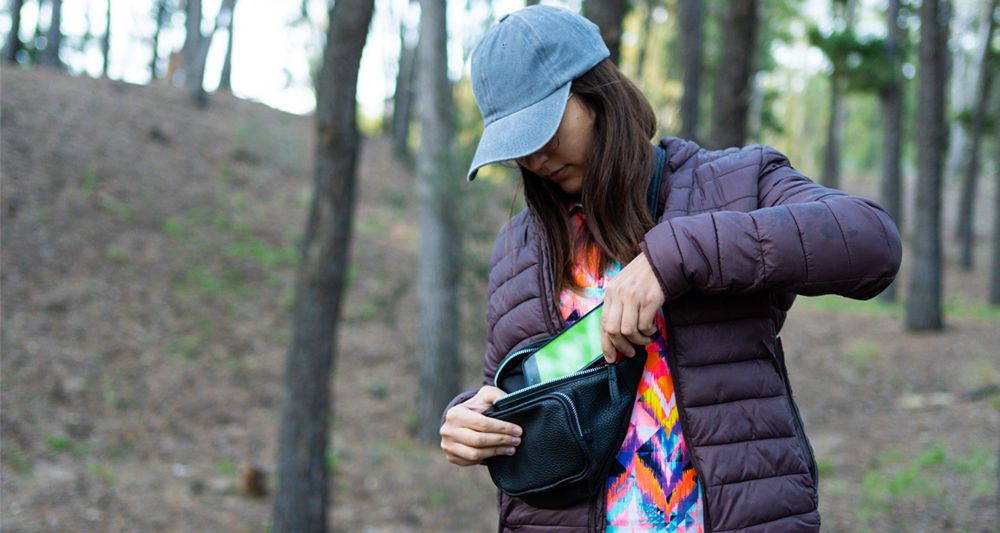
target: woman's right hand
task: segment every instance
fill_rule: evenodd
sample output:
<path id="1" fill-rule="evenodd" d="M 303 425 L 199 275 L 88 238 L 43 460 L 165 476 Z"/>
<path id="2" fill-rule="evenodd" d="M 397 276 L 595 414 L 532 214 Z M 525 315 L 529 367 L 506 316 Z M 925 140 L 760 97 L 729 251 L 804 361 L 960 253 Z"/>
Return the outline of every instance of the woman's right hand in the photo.
<path id="1" fill-rule="evenodd" d="M 461 466 L 479 464 L 485 459 L 500 455 L 514 455 L 516 446 L 521 442 L 520 436 L 523 431 L 519 426 L 483 415 L 482 413 L 489 409 L 497 399 L 506 395 L 501 389 L 491 386 L 483 386 L 472 398 L 449 409 L 445 417 L 445 423 L 440 427 L 441 447 L 449 462 Z"/>

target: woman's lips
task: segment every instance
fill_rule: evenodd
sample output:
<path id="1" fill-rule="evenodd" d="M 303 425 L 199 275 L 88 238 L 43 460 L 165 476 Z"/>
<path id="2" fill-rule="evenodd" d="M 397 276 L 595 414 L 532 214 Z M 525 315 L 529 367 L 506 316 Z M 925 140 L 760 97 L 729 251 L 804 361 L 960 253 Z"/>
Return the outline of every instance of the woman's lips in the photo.
<path id="1" fill-rule="evenodd" d="M 554 172 L 548 176 L 548 180 L 549 179 L 553 181 L 558 181 L 562 179 L 566 173 L 568 165 L 564 165 Z"/>

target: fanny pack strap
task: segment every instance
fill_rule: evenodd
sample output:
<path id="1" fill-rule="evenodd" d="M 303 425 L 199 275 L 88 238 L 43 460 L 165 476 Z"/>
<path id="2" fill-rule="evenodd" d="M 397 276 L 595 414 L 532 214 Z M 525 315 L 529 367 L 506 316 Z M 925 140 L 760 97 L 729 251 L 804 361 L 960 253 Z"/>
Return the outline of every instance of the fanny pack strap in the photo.
<path id="1" fill-rule="evenodd" d="M 647 190 L 647 205 L 653 219 L 654 223 L 658 222 L 660 214 L 659 211 L 659 196 L 666 156 L 666 151 L 658 144 L 653 146 L 656 159 L 656 165 Z"/>

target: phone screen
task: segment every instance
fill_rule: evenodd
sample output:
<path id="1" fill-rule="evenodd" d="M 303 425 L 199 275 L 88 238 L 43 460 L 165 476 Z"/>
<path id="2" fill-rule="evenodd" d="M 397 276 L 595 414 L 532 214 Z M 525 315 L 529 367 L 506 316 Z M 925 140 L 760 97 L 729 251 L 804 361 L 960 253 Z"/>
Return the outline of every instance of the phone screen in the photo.
<path id="1" fill-rule="evenodd" d="M 601 315 L 604 304 L 600 304 L 540 349 L 525 361 L 525 369 L 530 381 L 536 375 L 539 383 L 548 381 L 577 372 L 602 356 L 601 341 Z"/>

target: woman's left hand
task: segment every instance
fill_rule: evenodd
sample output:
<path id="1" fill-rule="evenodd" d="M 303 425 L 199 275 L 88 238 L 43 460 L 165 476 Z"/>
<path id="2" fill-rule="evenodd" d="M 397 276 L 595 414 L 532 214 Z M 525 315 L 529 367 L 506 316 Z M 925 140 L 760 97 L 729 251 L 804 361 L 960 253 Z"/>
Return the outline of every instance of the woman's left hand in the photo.
<path id="1" fill-rule="evenodd" d="M 654 317 L 666 299 L 654 272 L 644 253 L 641 253 L 627 265 L 611 280 L 605 286 L 604 307 L 602 313 L 602 349 L 605 359 L 610 363 L 616 361 L 618 351 L 628 357 L 633 357 L 636 353 L 633 344 L 643 346 L 651 342 L 650 336 L 655 332 Z"/>

